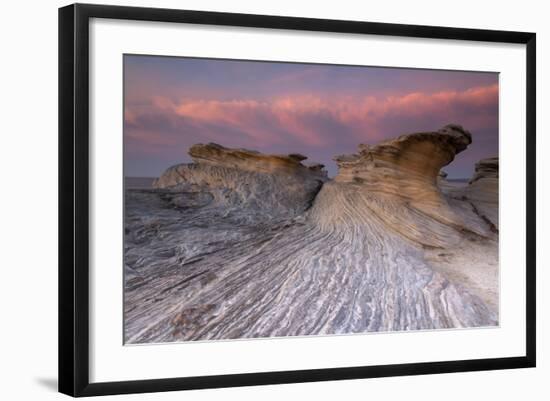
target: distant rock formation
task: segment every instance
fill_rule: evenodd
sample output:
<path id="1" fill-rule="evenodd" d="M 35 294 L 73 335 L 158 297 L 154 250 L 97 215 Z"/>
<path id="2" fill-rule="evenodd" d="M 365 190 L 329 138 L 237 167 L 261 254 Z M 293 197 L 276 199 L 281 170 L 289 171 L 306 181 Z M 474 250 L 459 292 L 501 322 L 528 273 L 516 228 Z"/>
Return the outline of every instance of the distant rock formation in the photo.
<path id="1" fill-rule="evenodd" d="M 448 125 L 437 131 L 408 134 L 374 146 L 359 145 L 359 153 L 335 157 L 339 170 L 335 179 L 328 179 L 322 165 L 301 163 L 307 158 L 301 154 L 267 155 L 244 149 L 229 149 L 216 144 L 195 145 L 188 151 L 194 162 L 170 167 L 155 183 L 156 190 L 130 190 L 126 192 L 125 221 L 125 342 L 134 343 L 243 338 L 490 326 L 498 324 L 498 223 L 493 220 L 498 213 L 498 158 L 479 162 L 470 184 L 447 184 L 440 171 L 473 141 L 470 133 L 458 125 Z"/>
<path id="2" fill-rule="evenodd" d="M 211 201 L 218 206 L 223 206 L 225 215 L 238 219 L 252 221 L 290 218 L 300 214 L 310 207 L 323 182 L 328 179 L 324 166 L 317 163 L 309 165 L 301 164 L 307 157 L 300 154 L 278 155 L 269 155 L 247 149 L 230 149 L 214 143 L 193 145 L 188 151 L 194 163 L 176 165 L 169 168 L 152 184 L 156 188 L 172 190 L 180 194 L 174 201 L 175 206 L 193 205 L 196 198 L 204 199 L 204 206 Z"/>
<path id="3" fill-rule="evenodd" d="M 475 171 L 474 175 L 470 181 L 470 185 L 481 179 L 499 179 L 499 157 L 493 157 L 491 158 L 483 159 L 476 163 L 475 167 Z"/>
<path id="4" fill-rule="evenodd" d="M 499 227 L 499 157 L 493 157 L 480 160 L 475 166 L 475 171 L 473 176 L 470 180 L 468 186 L 448 191 L 449 195 L 453 197 L 468 201 L 477 214 L 486 222 L 490 225 L 492 231 L 497 232 Z"/>
<path id="5" fill-rule="evenodd" d="M 316 163 L 307 166 L 301 163 L 308 157 L 300 154 L 278 155 L 270 155 L 251 150 L 243 149 L 233 149 L 225 147 L 215 143 L 209 143 L 207 144 L 197 144 L 192 146 L 188 152 L 196 165 L 209 166 L 224 168 L 232 168 L 241 171 L 246 171 L 255 173 L 274 174 L 285 174 L 323 180 L 327 179 L 327 172 L 323 169 L 324 165 Z M 179 174 L 178 170 L 184 169 L 191 164 L 179 164 L 168 169 L 152 184 L 156 188 L 166 188 L 175 186 L 186 181 L 191 177 L 185 177 Z"/>

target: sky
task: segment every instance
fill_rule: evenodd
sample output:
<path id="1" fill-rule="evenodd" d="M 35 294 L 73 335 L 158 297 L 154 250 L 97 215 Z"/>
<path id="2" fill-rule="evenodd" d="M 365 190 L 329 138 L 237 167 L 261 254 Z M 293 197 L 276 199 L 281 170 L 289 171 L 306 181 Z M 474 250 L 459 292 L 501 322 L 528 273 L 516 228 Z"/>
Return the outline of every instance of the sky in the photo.
<path id="1" fill-rule="evenodd" d="M 331 177 L 337 174 L 337 167 L 332 158 L 337 155 L 355 153 L 359 143 L 373 144 L 404 134 L 422 131 L 434 131 L 450 123 L 460 124 L 472 133 L 473 143 L 444 169 L 451 178 L 468 178 L 472 176 L 475 163 L 480 159 L 498 155 L 498 77 L 497 73 L 271 62 L 132 55 L 124 55 L 124 147 L 125 175 L 131 177 L 157 177 L 170 166 L 191 160 L 186 152 L 192 144 L 214 142 L 227 147 L 245 148 L 271 154 L 301 153 L 309 157 L 307 161 L 324 163 Z"/>

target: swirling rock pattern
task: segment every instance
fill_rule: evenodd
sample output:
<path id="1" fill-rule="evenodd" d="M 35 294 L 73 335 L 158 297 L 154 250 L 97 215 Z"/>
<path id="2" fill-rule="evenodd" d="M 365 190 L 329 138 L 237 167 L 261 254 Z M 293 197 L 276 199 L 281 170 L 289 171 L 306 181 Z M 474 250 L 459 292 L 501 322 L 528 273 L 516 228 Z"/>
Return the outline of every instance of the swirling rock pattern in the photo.
<path id="1" fill-rule="evenodd" d="M 302 155 L 266 155 L 242 149 L 229 149 L 213 144 L 193 146 L 190 151 L 194 163 L 171 167 L 155 183 L 156 190 L 126 190 L 125 253 L 125 342 L 137 343 L 351 333 L 489 326 L 498 324 L 498 233 L 462 193 L 467 189 L 444 188 L 439 171 L 471 143 L 471 135 L 460 126 L 449 125 L 436 132 L 410 134 L 375 146 L 360 145 L 358 154 L 336 157 L 340 173 L 330 181 L 320 165 L 305 166 Z"/>

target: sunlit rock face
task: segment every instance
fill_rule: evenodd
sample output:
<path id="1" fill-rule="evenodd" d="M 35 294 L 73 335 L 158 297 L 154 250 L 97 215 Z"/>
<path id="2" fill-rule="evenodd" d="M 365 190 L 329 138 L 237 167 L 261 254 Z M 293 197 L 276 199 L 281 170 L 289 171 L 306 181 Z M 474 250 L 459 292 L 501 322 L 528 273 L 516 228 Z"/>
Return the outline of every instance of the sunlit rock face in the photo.
<path id="1" fill-rule="evenodd" d="M 403 184 L 405 180 L 416 180 L 434 183 L 442 167 L 453 161 L 456 154 L 466 149 L 472 141 L 471 134 L 459 125 L 447 125 L 438 131 L 432 132 L 422 132 L 405 135 L 371 146 L 364 144 L 359 145 L 359 150 L 358 154 L 344 155 L 335 157 L 339 170 L 335 181 L 344 182 L 358 182 L 363 181 L 368 185 L 372 184 L 374 189 L 382 182 L 384 187 L 396 192 L 396 188 Z"/>
<path id="2" fill-rule="evenodd" d="M 334 182 L 360 184 L 366 191 L 397 198 L 427 213 L 450 222 L 453 218 L 437 186 L 437 179 L 442 168 L 452 162 L 456 154 L 464 150 L 472 141 L 470 133 L 457 125 L 448 125 L 438 131 L 415 133 L 406 135 L 371 146 L 364 144 L 359 145 L 359 150 L 357 154 L 338 156 L 334 158 L 340 168 Z"/>
<path id="3" fill-rule="evenodd" d="M 354 209 L 354 213 L 349 213 L 343 207 L 334 213 L 326 214 L 321 210 L 318 214 L 320 220 L 351 219 L 369 212 L 374 215 L 386 225 L 388 230 L 399 232 L 404 237 L 424 245 L 438 247 L 451 245 L 460 241 L 462 231 L 469 231 L 480 236 L 487 236 L 487 227 L 474 216 L 461 210 L 456 210 L 450 205 L 438 186 L 438 179 L 441 169 L 453 161 L 456 154 L 464 150 L 472 141 L 470 133 L 458 125 L 448 125 L 438 131 L 408 134 L 373 146 L 361 144 L 357 154 L 338 156 L 335 159 L 340 169 L 333 182 L 326 185 L 322 191 L 345 192 L 344 200 Z"/>
<path id="4" fill-rule="evenodd" d="M 353 333 L 490 326 L 498 324 L 498 231 L 478 206 L 485 201 L 489 210 L 499 205 L 488 201 L 474 183 L 495 179 L 487 163 L 478 165 L 481 177 L 464 187 L 445 185 L 439 171 L 472 142 L 472 135 L 460 126 L 450 124 L 439 131 L 409 134 L 372 146 L 360 145 L 358 154 L 335 157 L 339 167 L 338 175 L 329 181 L 321 165 L 305 165 L 303 155 L 267 155 L 243 149 L 228 149 L 216 144 L 195 145 L 189 151 L 194 163 L 171 167 L 154 183 L 157 189 L 126 191 L 125 278 L 125 340 L 129 343 L 160 342 Z"/>

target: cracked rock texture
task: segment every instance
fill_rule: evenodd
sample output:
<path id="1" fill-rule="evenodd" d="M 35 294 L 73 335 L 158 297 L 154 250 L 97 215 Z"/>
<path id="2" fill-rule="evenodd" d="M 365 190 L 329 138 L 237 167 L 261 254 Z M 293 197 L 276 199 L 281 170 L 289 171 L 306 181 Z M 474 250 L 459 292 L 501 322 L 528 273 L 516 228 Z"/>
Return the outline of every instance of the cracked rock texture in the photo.
<path id="1" fill-rule="evenodd" d="M 125 209 L 125 342 L 136 343 L 307 335 L 323 335 L 364 332 L 492 326 L 498 325 L 498 159 L 482 159 L 470 184 L 449 183 L 440 171 L 473 141 L 469 132 L 457 125 L 449 125 L 438 131 L 408 134 L 375 146 L 359 145 L 359 153 L 335 157 L 340 171 L 331 181 L 320 164 L 304 165 L 305 155 L 267 155 L 243 149 L 230 149 L 214 144 L 192 146 L 189 152 L 194 162 L 170 167 L 154 184 L 155 189 L 127 189 Z"/>

